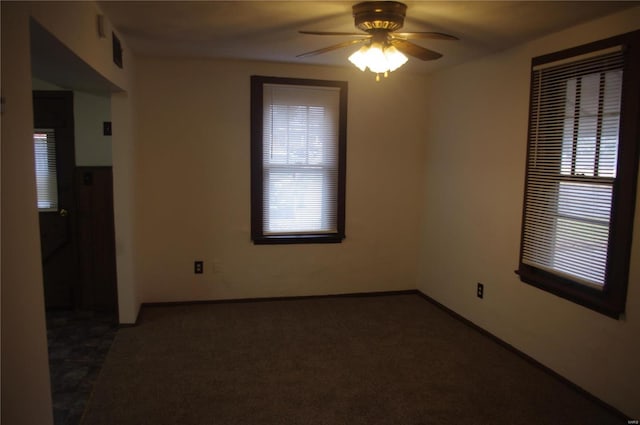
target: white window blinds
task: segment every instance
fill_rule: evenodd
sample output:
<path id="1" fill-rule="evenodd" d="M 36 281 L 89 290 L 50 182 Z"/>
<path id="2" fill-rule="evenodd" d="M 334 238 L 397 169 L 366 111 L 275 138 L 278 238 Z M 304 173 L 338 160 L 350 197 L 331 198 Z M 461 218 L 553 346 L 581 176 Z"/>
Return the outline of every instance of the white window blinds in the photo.
<path id="1" fill-rule="evenodd" d="M 330 87 L 265 84 L 263 94 L 263 229 L 264 235 L 337 233 L 338 185 L 338 137 L 340 88 Z"/>
<path id="2" fill-rule="evenodd" d="M 54 130 L 48 129 L 35 129 L 33 138 L 34 142 L 35 163 L 37 196 L 37 206 L 40 211 L 57 211 L 58 207 L 57 173 L 56 162 L 56 150 Z"/>
<path id="3" fill-rule="evenodd" d="M 542 65 L 533 69 L 530 116 L 522 254 L 522 262 L 529 265 L 593 288 L 602 289 L 606 282 L 606 278 L 612 198 L 617 169 L 623 59 L 621 48 L 614 48 L 571 60 Z"/>

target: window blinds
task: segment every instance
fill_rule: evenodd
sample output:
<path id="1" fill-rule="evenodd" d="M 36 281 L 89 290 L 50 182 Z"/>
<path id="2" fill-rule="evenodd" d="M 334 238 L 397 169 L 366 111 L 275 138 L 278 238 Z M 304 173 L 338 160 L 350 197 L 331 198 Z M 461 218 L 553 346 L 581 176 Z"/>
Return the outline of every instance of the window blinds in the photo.
<path id="1" fill-rule="evenodd" d="M 56 160 L 56 150 L 54 130 L 46 129 L 35 129 L 33 138 L 34 142 L 36 180 L 37 196 L 37 206 L 39 210 L 48 211 L 57 211 L 58 207 L 57 173 Z"/>
<path id="2" fill-rule="evenodd" d="M 606 275 L 612 198 L 617 168 L 623 59 L 621 48 L 615 48 L 567 61 L 542 65 L 533 69 L 527 161 L 526 190 L 521 259 L 523 263 L 597 289 L 602 289 L 606 282 Z"/>
<path id="3" fill-rule="evenodd" d="M 263 228 L 264 234 L 313 234 L 337 232 L 338 184 L 338 156 L 339 88 L 332 87 L 265 84 L 263 93 Z"/>

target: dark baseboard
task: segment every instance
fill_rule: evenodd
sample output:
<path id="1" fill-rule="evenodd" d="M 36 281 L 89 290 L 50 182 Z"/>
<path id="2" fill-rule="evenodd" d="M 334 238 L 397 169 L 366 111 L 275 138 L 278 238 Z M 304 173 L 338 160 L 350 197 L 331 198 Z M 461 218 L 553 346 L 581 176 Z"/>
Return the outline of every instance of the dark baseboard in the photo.
<path id="1" fill-rule="evenodd" d="M 163 307 L 182 306 L 206 304 L 250 303 L 255 302 L 286 301 L 290 301 L 310 299 L 329 298 L 364 297 L 389 296 L 400 295 L 416 295 L 421 293 L 415 289 L 407 290 L 370 292 L 336 294 L 318 295 L 296 296 L 268 297 L 252 298 L 217 299 L 211 300 L 176 301 L 160 302 L 148 302 L 142 303 L 139 310 L 134 323 L 119 324 L 119 328 L 126 328 L 138 326 L 143 309 L 151 307 Z"/>
<path id="2" fill-rule="evenodd" d="M 442 304 L 420 291 L 416 290 L 417 294 L 430 303 L 443 310 L 451 316 L 489 338 L 501 346 L 512 352 L 565 384 L 582 395 L 596 403 L 614 415 L 618 416 L 624 424 L 631 419 L 626 415 L 620 411 L 571 381 L 538 361 L 532 357 L 521 351 L 503 340 Z"/>
<path id="3" fill-rule="evenodd" d="M 416 289 L 406 289 L 397 291 L 361 292 L 354 292 L 343 294 L 311 295 L 301 295 L 285 297 L 238 298 L 213 300 L 177 301 L 166 301 L 142 303 L 139 308 L 135 323 L 121 323 L 119 328 L 130 328 L 138 325 L 143 309 L 150 307 L 176 307 L 189 305 L 210 304 L 223 304 L 246 303 L 280 301 L 288 301 L 305 300 L 323 298 L 337 298 L 360 297 L 383 297 L 397 295 L 417 295 L 421 293 Z"/>
<path id="4" fill-rule="evenodd" d="M 165 307 L 190 305 L 209 304 L 244 303 L 281 301 L 291 301 L 311 299 L 334 298 L 361 297 L 391 296 L 398 295 L 420 294 L 419 290 L 412 289 L 408 290 L 388 291 L 353 293 L 335 294 L 317 295 L 293 296 L 269 297 L 247 298 L 222 299 L 208 300 L 181 301 L 159 302 L 146 302 L 141 305 L 140 312 L 143 308 L 152 307 Z"/>

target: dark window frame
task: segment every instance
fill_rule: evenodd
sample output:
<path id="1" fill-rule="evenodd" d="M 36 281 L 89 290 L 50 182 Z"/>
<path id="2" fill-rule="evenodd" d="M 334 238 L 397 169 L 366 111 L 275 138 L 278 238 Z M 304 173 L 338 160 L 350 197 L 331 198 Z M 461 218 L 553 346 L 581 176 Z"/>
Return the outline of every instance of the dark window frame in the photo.
<path id="1" fill-rule="evenodd" d="M 532 67 L 593 52 L 615 46 L 623 45 L 624 58 L 617 173 L 613 188 L 612 207 L 609 232 L 609 244 L 605 284 L 602 290 L 593 289 L 571 280 L 523 263 L 523 237 L 521 237 L 521 244 L 518 273 L 522 281 L 593 310 L 618 320 L 625 309 L 630 262 L 636 199 L 640 130 L 640 30 L 628 33 L 531 59 Z M 528 188 L 525 181 L 525 191 L 521 235 L 524 235 L 527 192 Z M 529 139 L 527 149 L 527 166 L 526 175 L 529 175 L 529 147 L 533 140 Z M 531 80 L 530 105 L 535 83 Z"/>
<path id="2" fill-rule="evenodd" d="M 310 243 L 341 243 L 345 236 L 346 163 L 347 104 L 348 96 L 348 83 L 344 81 L 323 80 L 262 76 L 251 76 L 251 111 L 250 115 L 251 123 L 251 238 L 254 244 L 287 244 Z M 263 228 L 263 204 L 264 200 L 263 185 L 263 90 L 264 84 L 334 87 L 339 88 L 338 163 L 337 202 L 337 229 L 336 233 L 300 234 L 285 234 L 279 235 L 265 234 Z"/>

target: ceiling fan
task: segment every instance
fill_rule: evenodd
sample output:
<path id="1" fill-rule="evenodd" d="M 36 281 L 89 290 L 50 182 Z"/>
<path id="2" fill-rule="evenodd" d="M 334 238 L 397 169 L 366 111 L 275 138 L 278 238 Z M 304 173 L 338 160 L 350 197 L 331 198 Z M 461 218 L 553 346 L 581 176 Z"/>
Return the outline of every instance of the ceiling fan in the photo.
<path id="1" fill-rule="evenodd" d="M 408 41 L 410 39 L 424 39 L 459 40 L 454 36 L 438 32 L 395 32 L 403 27 L 407 6 L 402 3 L 394 1 L 367 1 L 356 4 L 352 7 L 355 26 L 365 32 L 336 32 L 314 31 L 298 31 L 302 34 L 342 36 L 356 36 L 361 37 L 298 55 L 296 57 L 307 57 L 366 42 L 364 46 L 349 57 L 349 60 L 363 71 L 368 67 L 371 71 L 377 74 L 377 81 L 381 72 L 386 75 L 408 61 L 406 55 L 426 61 L 441 58 L 441 54 Z"/>

